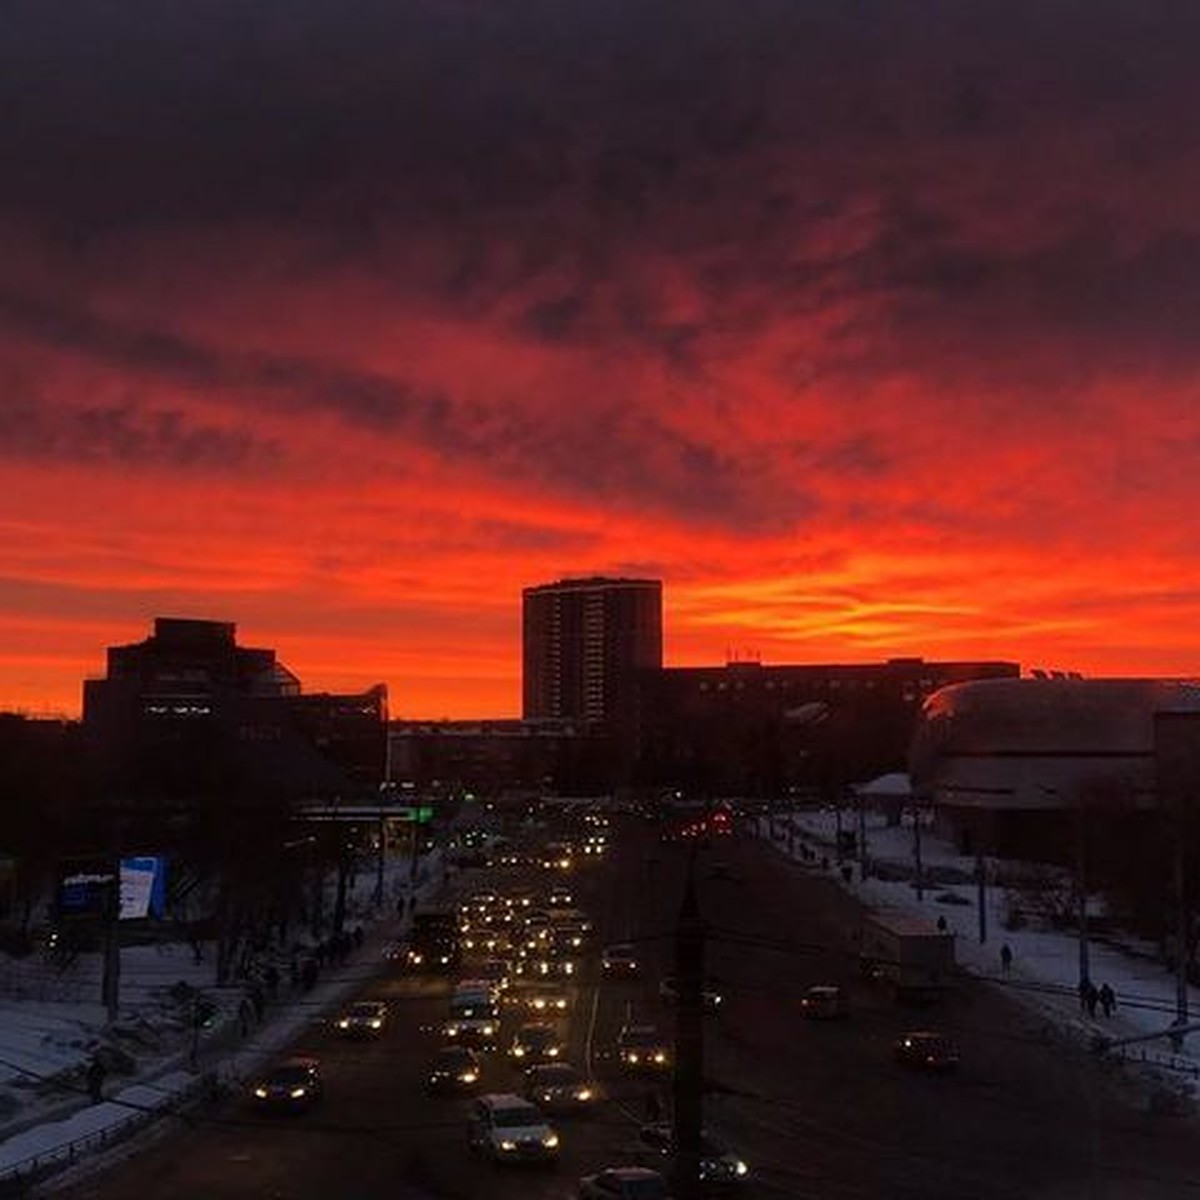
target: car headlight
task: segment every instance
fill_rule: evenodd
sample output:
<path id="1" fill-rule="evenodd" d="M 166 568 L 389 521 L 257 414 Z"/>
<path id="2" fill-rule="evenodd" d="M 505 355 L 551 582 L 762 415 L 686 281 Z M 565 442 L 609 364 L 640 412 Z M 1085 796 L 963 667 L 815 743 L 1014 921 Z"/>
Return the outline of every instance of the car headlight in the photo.
<path id="1" fill-rule="evenodd" d="M 415 965 L 421 965 L 423 962 L 423 956 L 418 952 L 410 952 L 408 957 L 410 962 Z"/>
<path id="2" fill-rule="evenodd" d="M 652 1060 L 657 1064 L 662 1064 L 666 1062 L 666 1054 L 660 1051 L 655 1053 Z"/>
<path id="3" fill-rule="evenodd" d="M 630 1051 L 626 1053 L 626 1061 L 630 1063 L 635 1064 L 639 1062 L 639 1053 Z"/>
<path id="4" fill-rule="evenodd" d="M 592 1099 L 593 1093 L 589 1088 L 582 1088 L 576 1092 L 576 1099 L 583 1101 L 587 1101 Z"/>
<path id="5" fill-rule="evenodd" d="M 381 1018 L 372 1018 L 370 1021 L 370 1027 L 375 1030 L 380 1030 L 384 1024 Z"/>
<path id="6" fill-rule="evenodd" d="M 516 1150 L 516 1143 L 509 1140 L 502 1140 L 499 1144 L 500 1150 L 510 1152 Z"/>
<path id="7" fill-rule="evenodd" d="M 268 1089 L 263 1086 L 259 1086 L 254 1089 L 255 1098 L 264 1099 L 268 1098 Z"/>
<path id="8" fill-rule="evenodd" d="M 512 1049 L 513 1056 L 519 1058 L 524 1057 L 525 1053 L 525 1049 L 521 1046 L 514 1046 Z"/>
<path id="9" fill-rule="evenodd" d="M 347 1030 L 350 1026 L 350 1021 L 346 1018 L 338 1019 L 337 1027 L 342 1030 Z"/>
<path id="10" fill-rule="evenodd" d="M 446 1036 L 451 1038 L 456 1037 L 459 1033 L 459 1028 L 454 1025 L 446 1026 L 444 1031 Z"/>
<path id="11" fill-rule="evenodd" d="M 481 1031 L 483 1036 L 490 1037 L 495 1033 L 495 1029 L 493 1025 L 489 1024 L 482 1025 Z"/>
<path id="12" fill-rule="evenodd" d="M 302 1086 L 299 1086 L 292 1088 L 289 1094 L 291 1099 L 300 1099 L 306 1095 L 306 1089 Z"/>
<path id="13" fill-rule="evenodd" d="M 536 1009 L 541 1010 L 546 1007 L 546 1000 L 539 998 L 532 1001 L 532 1007 Z"/>
<path id="14" fill-rule="evenodd" d="M 743 1161 L 739 1159 L 734 1163 L 734 1171 L 737 1176 L 745 1176 L 748 1172 L 748 1165 Z"/>
<path id="15" fill-rule="evenodd" d="M 559 1053 L 559 1048 L 556 1046 L 548 1046 L 546 1052 L 549 1057 L 557 1057 Z"/>
<path id="16" fill-rule="evenodd" d="M 458 1077 L 459 1081 L 463 1083 L 475 1083 L 478 1079 L 478 1073 L 474 1071 L 468 1071 L 461 1073 Z"/>
<path id="17" fill-rule="evenodd" d="M 559 1139 L 557 1135 L 552 1133 L 543 1138 L 543 1145 L 548 1148 L 553 1148 L 557 1147 L 559 1143 Z"/>

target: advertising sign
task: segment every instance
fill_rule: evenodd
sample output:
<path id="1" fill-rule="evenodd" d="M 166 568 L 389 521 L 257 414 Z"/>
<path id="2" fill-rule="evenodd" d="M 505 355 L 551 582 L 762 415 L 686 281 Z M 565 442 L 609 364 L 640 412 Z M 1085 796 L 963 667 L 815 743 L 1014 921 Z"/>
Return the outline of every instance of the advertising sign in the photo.
<path id="1" fill-rule="evenodd" d="M 165 911 L 166 889 L 166 860 L 160 856 L 140 856 L 121 859 L 120 876 L 120 920 L 141 919 L 151 916 L 161 917 Z"/>
<path id="2" fill-rule="evenodd" d="M 110 892 L 116 881 L 111 862 L 103 859 L 76 861 L 63 867 L 58 889 L 58 913 L 63 918 L 84 917 L 100 918 L 104 916 Z"/>

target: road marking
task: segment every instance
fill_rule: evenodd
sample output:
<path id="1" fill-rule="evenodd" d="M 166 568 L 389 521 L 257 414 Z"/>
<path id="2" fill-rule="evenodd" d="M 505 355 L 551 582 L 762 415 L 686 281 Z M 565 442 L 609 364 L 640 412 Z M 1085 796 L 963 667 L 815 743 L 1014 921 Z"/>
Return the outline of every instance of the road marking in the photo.
<path id="1" fill-rule="evenodd" d="M 595 1073 L 593 1063 L 593 1042 L 598 1013 L 600 990 L 599 986 L 594 986 L 593 991 L 591 1011 L 585 1045 L 585 1064 L 589 1078 L 595 1078 Z"/>

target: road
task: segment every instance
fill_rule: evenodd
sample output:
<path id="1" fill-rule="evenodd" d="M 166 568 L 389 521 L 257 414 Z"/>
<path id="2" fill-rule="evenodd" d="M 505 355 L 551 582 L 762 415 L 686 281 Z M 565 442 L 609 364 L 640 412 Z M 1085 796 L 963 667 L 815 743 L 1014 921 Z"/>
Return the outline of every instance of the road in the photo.
<path id="1" fill-rule="evenodd" d="M 345 1042 L 318 1024 L 295 1046 L 322 1058 L 328 1095 L 318 1111 L 299 1118 L 265 1119 L 240 1100 L 106 1173 L 72 1187 L 65 1195 L 82 1200 L 152 1196 L 183 1200 L 435 1197 L 459 1200 L 515 1197 L 566 1200 L 579 1174 L 630 1159 L 648 1086 L 617 1075 L 611 1053 L 619 1026 L 630 1017 L 670 1025 L 656 982 L 671 967 L 672 933 L 690 860 L 709 934 L 708 963 L 726 998 L 719 1011 L 707 1018 L 707 1124 L 751 1164 L 755 1179 L 744 1195 L 805 1200 L 1017 1200 L 1164 1200 L 1200 1196 L 1200 1145 L 1193 1123 L 1148 1116 L 1097 1060 L 1044 1041 L 1038 1025 L 1001 991 L 967 982 L 933 1013 L 900 1010 L 859 977 L 845 949 L 854 906 L 830 881 L 780 857 L 764 842 L 736 835 L 701 849 L 659 841 L 651 827 L 623 821 L 608 861 L 579 873 L 575 884 L 604 941 L 634 939 L 649 968 L 640 982 L 602 984 L 591 974 L 574 987 L 568 1031 L 571 1062 L 590 1063 L 614 1096 L 600 1113 L 561 1124 L 563 1156 L 554 1170 L 500 1170 L 469 1155 L 465 1143 L 466 1100 L 427 1098 L 420 1085 L 446 1006 L 449 984 L 384 975 L 363 994 L 391 1001 L 393 1021 L 378 1043 Z M 954 1034 L 964 1049 L 958 1076 L 929 1078 L 894 1065 L 890 1045 L 902 1029 L 931 1024 Z M 841 982 L 851 990 L 854 1015 L 846 1022 L 804 1022 L 796 1017 L 798 993 L 816 982 Z M 490 1055 L 484 1079 L 488 1090 L 511 1090 L 516 1076 L 500 1055 Z"/>

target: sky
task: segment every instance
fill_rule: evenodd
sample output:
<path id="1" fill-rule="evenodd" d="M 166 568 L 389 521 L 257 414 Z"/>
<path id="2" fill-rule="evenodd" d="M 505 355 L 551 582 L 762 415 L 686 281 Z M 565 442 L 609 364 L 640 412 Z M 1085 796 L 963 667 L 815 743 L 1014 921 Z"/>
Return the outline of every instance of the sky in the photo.
<path id="1" fill-rule="evenodd" d="M 73 0 L 8 0 L 0 63 L 0 709 L 78 713 L 82 678 L 103 673 L 105 646 L 143 639 L 155 614 L 236 620 L 242 643 L 273 646 L 311 691 L 388 684 L 399 717 L 503 716 L 519 712 L 521 587 L 594 572 L 662 578 L 667 663 L 876 661 L 894 655 L 1001 658 L 1088 674 L 1196 674 L 1200 667 L 1200 139 L 1200 8 L 1189 0 L 404 0 Z"/>

